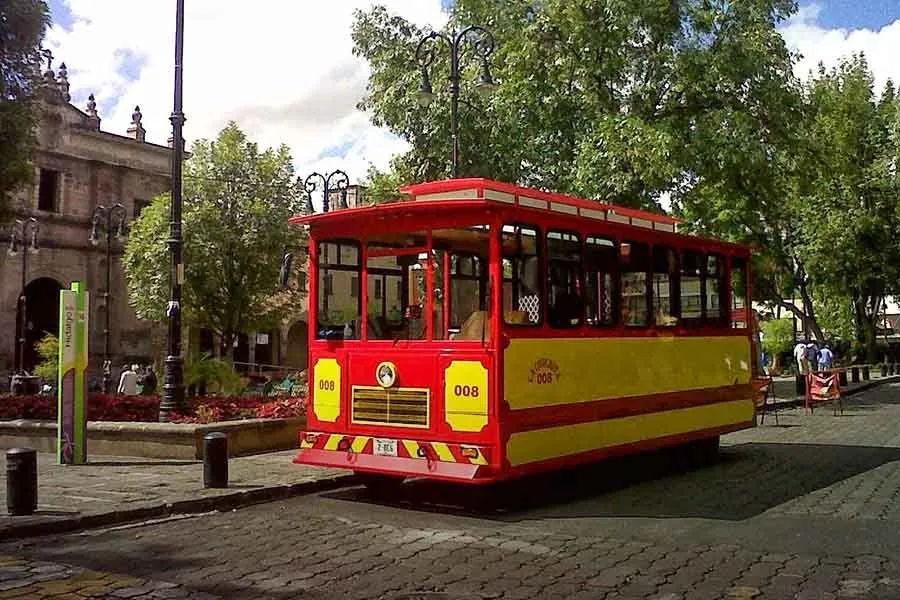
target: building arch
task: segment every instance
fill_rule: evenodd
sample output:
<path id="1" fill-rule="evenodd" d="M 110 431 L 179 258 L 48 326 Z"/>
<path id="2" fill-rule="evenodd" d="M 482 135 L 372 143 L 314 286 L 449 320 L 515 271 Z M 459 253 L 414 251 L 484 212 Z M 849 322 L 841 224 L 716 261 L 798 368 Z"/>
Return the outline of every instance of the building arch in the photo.
<path id="1" fill-rule="evenodd" d="M 25 370 L 31 372 L 40 360 L 34 345 L 47 334 L 58 335 L 59 327 L 59 293 L 63 288 L 62 284 L 54 278 L 46 277 L 38 277 L 27 284 L 25 290 L 25 345 L 21 365 Z M 20 347 L 18 340 L 18 334 L 21 330 L 22 322 L 22 305 L 19 301 L 16 310 L 16 337 L 17 341 L 15 351 L 17 363 L 19 359 Z"/>
<path id="2" fill-rule="evenodd" d="M 288 330 L 286 338 L 285 352 L 282 357 L 282 363 L 290 367 L 304 369 L 307 367 L 308 359 L 308 325 L 306 321 L 301 320 L 294 323 Z"/>

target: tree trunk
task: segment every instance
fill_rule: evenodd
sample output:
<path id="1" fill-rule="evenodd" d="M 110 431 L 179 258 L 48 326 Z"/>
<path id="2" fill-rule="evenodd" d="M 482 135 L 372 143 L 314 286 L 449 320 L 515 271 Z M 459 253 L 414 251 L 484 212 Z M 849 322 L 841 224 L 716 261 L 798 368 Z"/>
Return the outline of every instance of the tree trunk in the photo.
<path id="1" fill-rule="evenodd" d="M 234 340 L 235 336 L 233 331 L 224 331 L 220 338 L 220 347 L 221 359 L 232 364 L 233 362 Z"/>
<path id="2" fill-rule="evenodd" d="M 804 309 L 804 331 L 810 331 L 815 340 L 822 342 L 826 341 L 815 317 L 815 311 L 812 299 L 808 291 L 805 283 L 800 283 L 800 291 Z"/>

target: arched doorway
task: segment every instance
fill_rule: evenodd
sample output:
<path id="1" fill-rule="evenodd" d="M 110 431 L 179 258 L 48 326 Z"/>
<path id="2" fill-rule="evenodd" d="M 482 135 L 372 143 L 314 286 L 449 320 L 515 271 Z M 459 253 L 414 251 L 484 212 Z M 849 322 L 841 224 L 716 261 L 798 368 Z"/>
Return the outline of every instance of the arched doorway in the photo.
<path id="1" fill-rule="evenodd" d="M 292 325 L 288 333 L 286 352 L 283 357 L 283 363 L 292 367 L 301 368 L 306 368 L 308 359 L 308 328 L 307 323 L 302 320 Z"/>
<path id="2" fill-rule="evenodd" d="M 31 372 L 40 360 L 34 345 L 47 334 L 58 335 L 59 323 L 59 295 L 62 285 L 57 281 L 51 278 L 39 278 L 28 283 L 25 289 L 26 305 L 26 317 L 24 359 L 22 365 L 26 371 Z M 17 309 L 17 337 L 21 324 L 21 300 Z M 20 351 L 18 343 L 16 349 L 17 360 Z"/>

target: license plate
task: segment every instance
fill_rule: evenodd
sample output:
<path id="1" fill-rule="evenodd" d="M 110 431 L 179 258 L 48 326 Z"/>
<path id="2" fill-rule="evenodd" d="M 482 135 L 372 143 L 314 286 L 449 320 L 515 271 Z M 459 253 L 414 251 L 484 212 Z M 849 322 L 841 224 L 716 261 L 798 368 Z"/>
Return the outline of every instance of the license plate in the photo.
<path id="1" fill-rule="evenodd" d="M 397 447 L 397 441 L 389 439 L 376 439 L 374 441 L 374 454 L 382 456 L 398 456 Z"/>

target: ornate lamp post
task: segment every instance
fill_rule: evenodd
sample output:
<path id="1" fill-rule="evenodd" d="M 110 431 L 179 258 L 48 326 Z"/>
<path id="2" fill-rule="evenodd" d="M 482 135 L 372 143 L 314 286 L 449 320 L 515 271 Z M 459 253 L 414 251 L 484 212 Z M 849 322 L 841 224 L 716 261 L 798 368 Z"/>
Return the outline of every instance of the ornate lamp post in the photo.
<path id="1" fill-rule="evenodd" d="M 89 240 L 95 246 L 100 243 L 100 233 L 102 229 L 106 239 L 106 270 L 105 289 L 103 294 L 105 310 L 103 379 L 102 384 L 104 394 L 108 394 L 111 380 L 110 345 L 110 318 L 111 308 L 110 304 L 112 245 L 113 238 L 119 240 L 124 237 L 127 212 L 122 204 L 118 203 L 108 208 L 99 204 L 94 210 L 92 217 L 92 227 Z"/>
<path id="2" fill-rule="evenodd" d="M 166 311 L 168 319 L 168 346 L 164 373 L 163 396 L 161 400 L 159 418 L 162 423 L 168 421 L 170 413 L 184 405 L 183 364 L 181 353 L 181 305 L 184 268 L 182 261 L 182 197 L 183 125 L 185 118 L 183 111 L 183 86 L 184 0 L 176 0 L 175 66 L 174 71 L 174 107 L 170 119 L 173 129 L 172 160 L 171 167 L 172 195 L 170 206 L 170 237 L 168 241 L 171 258 L 171 298 Z"/>
<path id="3" fill-rule="evenodd" d="M 435 40 L 442 40 L 450 49 L 450 72 L 449 76 L 451 97 L 452 178 L 459 178 L 459 135 L 458 112 L 461 79 L 460 66 L 461 50 L 464 43 L 470 44 L 476 55 L 480 60 L 482 73 L 478 86 L 482 91 L 492 91 L 496 86 L 490 71 L 490 57 L 495 47 L 494 38 L 488 30 L 479 26 L 470 26 L 456 33 L 447 34 L 432 32 L 427 35 L 419 42 L 416 52 L 416 58 L 421 69 L 422 81 L 418 94 L 420 106 L 426 107 L 430 105 L 434 97 L 429 70 L 435 59 Z"/>
<path id="4" fill-rule="evenodd" d="M 343 170 L 336 170 L 326 175 L 315 172 L 306 177 L 303 185 L 307 195 L 307 206 L 309 211 L 313 212 L 313 208 L 311 194 L 316 191 L 321 183 L 323 194 L 323 212 L 329 212 L 330 196 L 331 192 L 337 191 L 341 191 L 341 208 L 347 208 L 347 190 L 349 186 L 349 177 Z"/>
<path id="5" fill-rule="evenodd" d="M 29 253 L 36 253 L 38 248 L 39 223 L 35 218 L 30 217 L 26 219 L 17 219 L 13 223 L 8 254 L 12 257 L 21 252 L 22 257 L 20 307 L 20 319 L 17 339 L 18 343 L 18 350 L 16 358 L 15 372 L 20 375 L 24 374 L 25 349 L 26 339 L 27 315 L 26 287 L 27 283 L 27 260 Z"/>

